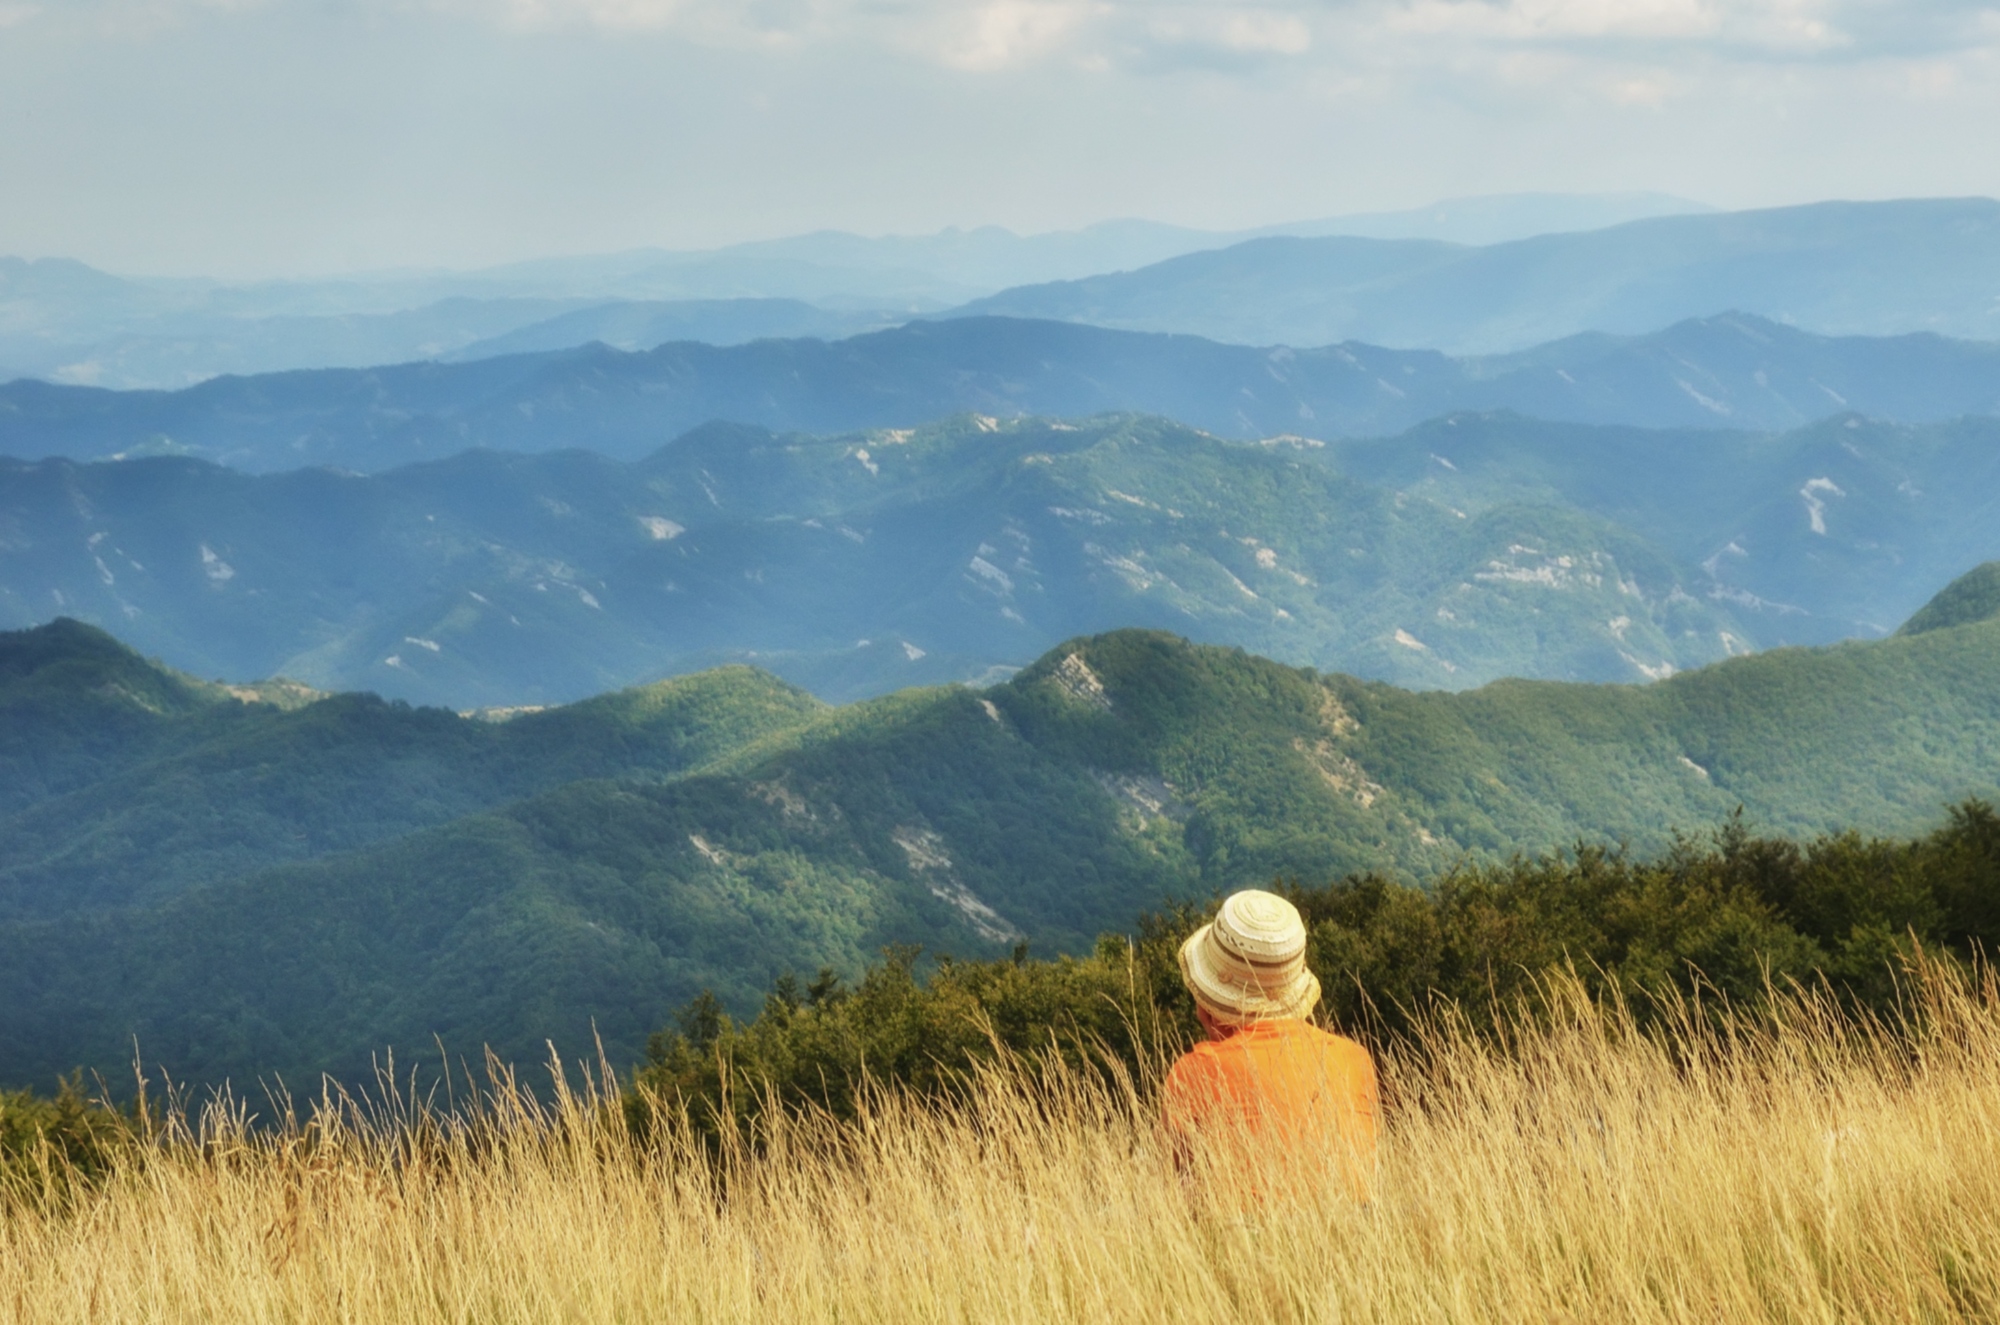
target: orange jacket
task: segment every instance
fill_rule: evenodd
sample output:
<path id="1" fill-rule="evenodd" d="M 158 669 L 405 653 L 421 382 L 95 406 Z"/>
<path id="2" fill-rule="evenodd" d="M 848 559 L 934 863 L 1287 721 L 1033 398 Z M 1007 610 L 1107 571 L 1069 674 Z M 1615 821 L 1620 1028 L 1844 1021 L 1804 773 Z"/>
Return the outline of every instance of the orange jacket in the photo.
<path id="1" fill-rule="evenodd" d="M 1198 1044 L 1171 1067 L 1163 1090 L 1164 1118 L 1178 1150 L 1185 1156 L 1202 1149 L 1217 1164 L 1216 1177 L 1238 1172 L 1245 1190 L 1264 1193 L 1297 1179 L 1316 1186 L 1316 1174 L 1340 1173 L 1357 1199 L 1367 1200 L 1372 1186 L 1379 1119 L 1377 1081 L 1373 1060 L 1363 1046 L 1295 1018 L 1256 1022 L 1221 1040 Z"/>

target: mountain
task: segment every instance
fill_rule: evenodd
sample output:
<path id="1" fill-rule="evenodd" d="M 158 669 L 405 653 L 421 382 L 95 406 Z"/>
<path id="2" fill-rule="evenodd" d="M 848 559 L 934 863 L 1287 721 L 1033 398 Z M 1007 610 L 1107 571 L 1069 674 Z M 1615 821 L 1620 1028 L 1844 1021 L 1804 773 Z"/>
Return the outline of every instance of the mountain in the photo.
<path id="1" fill-rule="evenodd" d="M 1989 562 L 1955 580 L 1908 620 L 1896 633 L 1907 636 L 1964 625 L 1981 623 L 2000 617 L 2000 562 Z"/>
<path id="2" fill-rule="evenodd" d="M 24 627 L 65 614 L 115 630 L 176 666 L 205 676 L 274 676 L 456 708 L 554 702 L 727 661 L 753 662 L 832 700 L 951 680 L 991 680 L 1070 636 L 1137 624 L 1408 685 L 1465 688 L 1507 675 L 1633 681 L 1757 648 L 1885 634 L 1959 566 L 2000 555 L 2000 421 L 1981 418 L 1914 429 L 1847 416 L 1781 435 L 1598 428 L 1462 413 L 1391 439 L 1324 444 L 1292 437 L 1237 444 L 1144 416 L 1070 422 L 963 416 L 930 427 L 811 438 L 717 425 L 693 431 L 635 464 L 575 451 L 525 456 L 483 451 L 367 477 L 320 469 L 254 477 L 171 456 L 97 464 L 0 462 L 0 626 Z"/>
<path id="3" fill-rule="evenodd" d="M 384 706 L 369 731 L 329 747 L 342 699 L 294 710 L 238 704 L 220 731 L 204 712 L 157 714 L 133 701 L 126 719 L 189 735 L 185 750 L 106 757 L 97 780 L 0 817 L 13 906 L 0 919 L 0 1062 L 9 1081 L 37 1080 L 78 1061 L 115 1068 L 139 1047 L 186 1082 L 282 1072 L 296 1086 L 326 1069 L 351 1078 L 387 1043 L 410 1055 L 491 1046 L 509 1058 L 539 1060 L 549 1038 L 575 1056 L 600 1036 L 614 1062 L 632 1061 L 645 1034 L 704 986 L 745 1012 L 779 971 L 856 968 L 884 943 L 916 942 L 969 956 L 997 953 L 1024 939 L 1040 952 L 1080 951 L 1148 906 L 1284 876 L 1316 880 L 1363 868 L 1425 878 L 1468 854 L 1486 859 L 1587 838 L 1663 850 L 1675 829 L 1714 825 L 1740 804 L 1757 825 L 1789 832 L 1909 832 L 1965 795 L 1993 796 L 2000 729 L 2000 626 L 1989 620 L 1818 650 L 1778 650 L 1635 687 L 1508 681 L 1465 693 L 1414 693 L 1137 630 L 1070 641 L 998 687 L 915 690 L 829 712 L 779 703 L 716 757 L 576 781 L 353 850 L 324 838 L 286 858 L 286 830 L 365 787 L 371 758 L 391 769 L 411 748 L 504 750 L 520 727 Z M 71 627 L 0 638 L 0 704 L 25 683 L 46 699 L 63 691 L 66 649 L 105 651 L 103 639 Z M 633 724 L 627 700 L 533 715 L 544 727 L 513 754 L 528 769 L 532 750 L 614 750 Z M 200 867 L 200 825 L 225 803 L 247 823 L 268 822 L 239 860 Z M 344 818 L 388 813 L 403 792 L 392 786 Z M 99 787 L 154 787 L 143 814 Z M 742 673 L 682 683 L 759 694 Z M 100 703 L 87 666 L 69 684 L 80 704 Z M 68 742 L 90 743 L 95 724 L 80 723 Z"/>
<path id="4" fill-rule="evenodd" d="M 0 357 L 13 375 L 118 387 L 178 387 L 226 372 L 254 372 L 308 366 L 361 365 L 431 356 L 578 308 L 581 301 L 543 298 L 444 298 L 409 307 L 328 307 L 307 315 L 283 308 L 238 307 L 241 295 L 195 283 L 156 283 L 116 277 L 66 260 L 24 261 L 0 258 Z"/>
<path id="5" fill-rule="evenodd" d="M 1715 212 L 1713 207 L 1683 198 L 1652 192 L 1589 194 L 1531 193 L 1474 196 L 1442 200 L 1427 206 L 1401 210 L 1357 213 L 1272 227 L 1235 236 L 1242 239 L 1279 234 L 1309 237 L 1344 236 L 1384 239 L 1429 239 L 1467 245 L 1495 244 L 1547 234 L 1596 230 L 1648 217 Z"/>
<path id="6" fill-rule="evenodd" d="M 602 696 L 559 709 L 470 716 L 385 702 L 372 695 L 206 684 L 146 661 L 102 631 L 65 619 L 28 632 L 0 634 L 0 769 L 8 774 L 0 802 L 0 916 L 31 916 L 143 904 L 248 869 L 355 849 L 588 777 L 657 778 L 680 774 L 814 720 L 824 706 L 762 672 L 734 666 Z"/>
<path id="7" fill-rule="evenodd" d="M 1701 209 L 1699 204 L 1652 194 L 1510 196 L 1451 200 L 1426 208 L 1221 233 L 1126 219 L 1067 232 L 1023 236 L 995 227 L 883 238 L 824 232 L 691 253 L 652 249 L 587 257 L 542 259 L 475 271 L 396 272 L 242 284 L 114 277 L 69 261 L 0 259 L 0 381 L 22 376 L 119 388 L 174 388 L 221 375 L 463 357 L 475 342 L 498 342 L 485 352 L 576 348 L 593 340 L 645 349 L 676 338 L 730 345 L 756 336 L 849 335 L 1015 285 L 1130 268 L 1264 234 L 1425 234 L 1481 242 L 1550 230 L 1577 230 L 1648 215 Z"/>
<path id="8" fill-rule="evenodd" d="M 1967 563 L 2000 556 L 2000 424 L 1977 418 L 1913 429 L 1846 415 L 1774 437 L 1712 432 L 1654 432 L 1546 424 L 1517 417 L 1464 415 L 1434 421 L 1397 438 L 1330 445 L 1328 462 L 1353 477 L 1477 514 L 1511 503 L 1551 504 L 1584 511 L 1644 539 L 1668 558 L 1701 566 L 1700 593 L 1712 603 L 1729 604 L 1760 643 L 1825 643 L 1845 636 L 1885 634 L 1924 601 L 1924 595 Z"/>
<path id="9" fill-rule="evenodd" d="M 31 376 L 62 383 L 119 388 L 179 388 L 225 374 L 239 375 L 441 359 L 461 360 L 532 351 L 571 348 L 598 341 L 636 350 L 679 339 L 728 346 L 770 336 L 846 336 L 900 322 L 908 315 L 878 308 L 823 309 L 797 300 L 737 299 L 608 303 L 554 298 L 452 299 L 394 312 L 250 317 L 186 312 L 153 316 L 82 341 L 55 340 L 44 329 L 27 336 L 0 334 L 0 353 L 18 367 L 0 380 Z"/>
<path id="10" fill-rule="evenodd" d="M 1571 505 L 1503 494 L 1474 511 L 1347 477 L 1317 443 L 1232 444 L 1161 420 L 1121 415 L 1078 423 L 971 416 L 924 429 L 814 438 L 717 425 L 692 432 L 635 465 L 574 451 L 522 456 L 482 451 L 369 477 L 317 470 L 253 477 L 174 457 L 97 464 L 0 462 L 0 621 L 22 627 L 61 613 L 111 627 L 182 668 L 207 675 L 286 675 L 323 689 L 360 689 L 457 708 L 556 702 L 725 660 L 753 661 L 829 697 L 845 698 L 917 683 L 999 676 L 1068 636 L 1126 624 L 1156 625 L 1289 658 L 1421 683 L 1467 685 L 1509 673 L 1624 680 L 1697 664 L 1765 640 L 1733 605 L 1712 601 L 1703 571 Z M 1933 509 L 1929 536 L 1951 542 L 1957 527 Z"/>
<path id="11" fill-rule="evenodd" d="M 1578 234 L 1545 235 L 1477 248 L 1423 240 L 1274 237 L 1180 257 L 1137 270 L 1018 288 L 970 302 L 959 313 L 1060 319 L 1118 328 L 1192 334 L 1247 344 L 1320 345 L 1353 339 L 1466 354 L 1502 353 L 1585 332 L 1633 334 L 1732 308 L 1831 335 L 1887 335 L 1921 331 L 1984 339 L 2000 338 L 2000 317 L 1990 292 L 2000 287 L 2000 201 L 1976 198 L 1860 203 L 1833 202 L 1768 210 L 1649 218 Z"/>
<path id="12" fill-rule="evenodd" d="M 1078 424 L 965 417 L 926 429 L 811 439 L 719 426 L 695 431 L 634 466 L 575 451 L 525 457 L 483 452 L 367 478 L 319 470 L 253 477 L 170 457 L 105 464 L 0 464 L 0 620 L 20 627 L 64 613 L 114 628 L 181 667 L 207 675 L 288 675 L 325 689 L 362 689 L 452 707 L 555 702 L 728 659 L 756 662 L 833 699 L 995 674 L 1074 634 L 1137 623 L 1408 684 L 1462 687 L 1507 675 L 1636 680 L 1757 647 L 1884 633 L 1958 564 L 2000 554 L 1994 421 L 1906 429 L 1848 417 L 1779 437 L 1551 425 L 1504 415 L 1457 415 L 1383 442 L 1232 444 L 1153 419 L 1115 417 Z"/>
<path id="13" fill-rule="evenodd" d="M 23 381 L 0 387 L 0 453 L 28 458 L 190 453 L 256 472 L 315 464 L 365 471 L 446 456 L 474 445 L 528 451 L 581 446 L 623 459 L 641 458 L 678 433 L 714 419 L 811 432 L 914 427 L 953 413 L 1078 416 L 1117 411 L 1157 412 L 1226 437 L 1389 435 L 1453 410 L 1513 410 L 1545 419 L 1654 427 L 1789 428 L 1846 410 L 1918 423 L 2000 410 L 2000 346 L 1919 334 L 1892 338 L 1824 338 L 1744 315 L 1723 315 L 1640 337 L 1579 336 L 1518 355 L 1455 360 L 1439 354 L 1346 344 L 1314 350 L 1254 349 L 1189 338 L 990 317 L 915 324 L 840 341 L 770 340 L 728 348 L 675 342 L 641 354 L 600 347 L 481 360 L 220 379 L 176 392 L 114 392 Z M 575 314 L 610 335 L 623 313 L 614 307 Z"/>
<path id="14" fill-rule="evenodd" d="M 653 253 L 645 265 L 632 261 L 642 255 L 621 255 L 621 292 L 656 283 L 684 298 L 703 293 L 780 295 L 805 298 L 898 296 L 936 299 L 967 288 L 989 293 L 1013 285 L 1123 270 L 1269 235 L 1425 238 L 1472 244 L 1500 242 L 1545 233 L 1591 230 L 1645 217 L 1710 211 L 1705 205 L 1668 195 L 1637 192 L 1597 194 L 1510 194 L 1450 199 L 1413 209 L 1349 214 L 1229 231 L 1208 230 L 1135 219 L 1114 219 L 1074 230 L 1019 235 L 997 226 L 951 228 L 929 235 L 868 237 L 833 231 L 742 243 L 702 253 Z M 550 280 L 560 272 L 574 273 L 564 282 L 542 288 L 577 288 L 594 259 L 556 259 L 468 274 L 489 281 Z M 815 278 L 845 280 L 845 286 L 803 284 Z"/>
<path id="15" fill-rule="evenodd" d="M 885 310 L 828 310 L 799 300 L 744 298 L 727 300 L 629 301 L 596 305 L 524 325 L 436 357 L 462 362 L 492 357 L 562 350 L 595 343 L 630 352 L 647 350 L 671 342 L 693 342 L 728 347 L 762 339 L 839 339 L 905 320 Z"/>
<path id="16" fill-rule="evenodd" d="M 0 353 L 33 377 L 62 383 L 123 388 L 180 388 L 225 373 L 259 373 L 306 367 L 348 367 L 432 357 L 574 309 L 575 301 L 453 299 L 406 311 L 302 317 L 241 318 L 164 310 L 121 320 L 117 327 L 87 328 L 88 339 L 60 338 L 41 328 L 31 336 L 0 337 Z"/>

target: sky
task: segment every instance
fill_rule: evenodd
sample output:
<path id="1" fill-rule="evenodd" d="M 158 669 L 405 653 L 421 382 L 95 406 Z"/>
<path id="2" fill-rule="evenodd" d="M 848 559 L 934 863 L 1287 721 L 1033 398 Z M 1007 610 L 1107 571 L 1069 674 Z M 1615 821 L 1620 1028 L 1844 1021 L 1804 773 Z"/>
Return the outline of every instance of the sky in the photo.
<path id="1" fill-rule="evenodd" d="M 0 255 L 74 257 L 119 272 L 242 278 L 407 267 L 470 267 L 541 255 L 709 246 L 825 228 L 907 234 L 991 223 L 1030 233 L 1134 216 L 1210 228 L 1237 228 L 1499 192 L 1657 190 L 1732 208 L 1839 198 L 2000 194 L 2000 0 L 1834 0 L 866 0 L 0 0 Z"/>

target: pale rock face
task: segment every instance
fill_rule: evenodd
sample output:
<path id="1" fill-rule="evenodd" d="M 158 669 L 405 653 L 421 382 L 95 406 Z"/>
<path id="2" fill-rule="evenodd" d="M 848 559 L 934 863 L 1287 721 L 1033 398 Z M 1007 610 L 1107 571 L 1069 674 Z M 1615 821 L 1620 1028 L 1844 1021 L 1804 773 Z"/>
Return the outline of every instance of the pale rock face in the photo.
<path id="1" fill-rule="evenodd" d="M 205 542 L 198 546 L 204 573 L 213 585 L 220 586 L 233 579 L 237 573 L 233 567 L 225 561 Z"/>
<path id="2" fill-rule="evenodd" d="M 685 532 L 684 526 L 660 516 L 637 517 L 641 526 L 653 541 L 671 541 Z"/>
<path id="3" fill-rule="evenodd" d="M 1068 699 L 1086 706 L 1108 711 L 1112 708 L 1112 703 L 1100 679 L 1079 654 L 1071 653 L 1060 662 L 1051 674 L 1050 680 Z"/>
<path id="4" fill-rule="evenodd" d="M 997 943 L 1013 942 L 1023 937 L 1022 932 L 978 896 L 959 879 L 941 837 L 930 829 L 902 825 L 892 832 L 892 840 L 903 850 L 911 870 L 921 878 L 932 895 L 955 906 L 980 936 Z"/>

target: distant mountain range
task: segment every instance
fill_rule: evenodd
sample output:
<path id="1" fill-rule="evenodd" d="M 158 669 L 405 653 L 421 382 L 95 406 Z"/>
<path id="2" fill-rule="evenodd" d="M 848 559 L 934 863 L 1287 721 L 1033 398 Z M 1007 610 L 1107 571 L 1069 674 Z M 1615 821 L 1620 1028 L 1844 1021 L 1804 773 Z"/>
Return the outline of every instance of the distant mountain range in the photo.
<path id="1" fill-rule="evenodd" d="M 1205 231 L 1142 221 L 1112 221 L 1077 231 L 1021 236 L 997 227 L 873 238 L 829 231 L 688 253 L 651 249 L 588 257 L 543 259 L 466 272 L 397 272 L 242 284 L 115 277 L 73 261 L 0 259 L 0 383 L 21 376 L 121 388 L 174 388 L 222 374 L 373 365 L 522 349 L 573 348 L 597 339 L 624 348 L 649 348 L 673 339 L 728 345 L 759 336 L 840 336 L 945 308 L 1013 285 L 1140 267 L 1173 256 L 1269 234 L 1411 236 L 1471 243 L 1598 227 L 1644 216 L 1704 210 L 1699 204 L 1655 194 L 1556 195 L 1530 194 L 1451 200 L 1413 211 L 1377 213 L 1232 232 Z"/>
<path id="2" fill-rule="evenodd" d="M 27 626 L 66 614 L 104 625 L 177 666 L 206 676 L 272 676 L 459 708 L 556 702 L 725 661 L 750 661 L 834 700 L 925 682 L 995 678 L 1070 636 L 1136 624 L 1409 685 L 1463 688 L 1507 675 L 1607 681 L 1659 676 L 1751 649 L 1886 633 L 1962 565 L 2000 555 L 2000 419 L 1908 427 L 1847 416 L 1777 436 L 1712 430 L 1642 431 L 1460 413 L 1384 441 L 1234 443 L 1152 417 L 1108 416 L 1074 423 L 965 416 L 927 427 L 816 437 L 713 424 L 633 463 L 573 450 L 530 456 L 478 451 L 368 477 L 321 469 L 252 477 L 190 459 L 0 462 L 0 625 Z"/>
<path id="3" fill-rule="evenodd" d="M 838 338 L 907 321 L 909 309 L 825 309 L 795 299 L 749 299 L 608 302 L 567 298 L 452 299 L 405 311 L 259 317 L 165 312 L 86 344 L 65 343 L 44 332 L 0 340 L 0 382 L 24 377 L 114 388 L 177 388 L 225 374 L 250 374 L 306 368 L 351 367 L 415 361 L 472 359 L 525 351 L 569 348 L 593 342 L 629 349 L 649 348 L 676 339 L 728 346 L 770 336 Z"/>
<path id="4" fill-rule="evenodd" d="M 464 358 L 603 343 L 640 350 L 680 339 L 727 346 L 758 338 L 836 338 L 924 317 L 1004 316 L 1193 335 L 1239 344 L 1301 348 L 1363 344 L 1466 355 L 1512 354 L 1588 332 L 1637 336 L 1732 309 L 1823 335 L 1881 336 L 1926 331 L 1963 338 L 2000 339 L 2000 202 L 1984 199 L 1841 203 L 1724 214 L 1649 196 L 1473 199 L 1422 210 L 1221 234 L 1130 221 L 1026 239 L 995 229 L 877 240 L 829 232 L 687 255 L 656 251 L 530 262 L 473 273 L 426 273 L 233 287 L 198 281 L 134 281 L 68 262 L 0 259 L 0 371 L 87 386 L 174 388 L 217 375 Z"/>
<path id="5" fill-rule="evenodd" d="M 322 464 L 366 472 L 481 446 L 528 452 L 579 446 L 628 460 L 646 456 L 680 433 L 712 419 L 814 433 L 918 426 L 953 413 L 1078 416 L 1114 411 L 1156 412 L 1228 438 L 1385 436 L 1454 410 L 1511 410 L 1550 420 L 1665 427 L 1785 429 L 1848 410 L 1915 424 L 2000 410 L 2000 346 L 1929 336 L 1826 338 L 1741 314 L 1687 322 L 1644 337 L 1577 336 L 1518 355 L 1465 359 L 1351 343 L 1314 350 L 1261 350 L 1193 338 L 992 317 L 917 324 L 840 341 L 772 340 L 731 347 L 676 343 L 638 354 L 598 347 L 450 363 L 219 379 L 178 392 L 117 392 L 24 381 L 0 387 L 0 452 L 26 459 L 184 453 L 259 472 Z M 604 310 L 585 310 L 575 319 L 610 318 Z"/>
<path id="6" fill-rule="evenodd" d="M 1352 340 L 1465 354 L 1501 353 L 1584 332 L 1643 333 L 1681 320 L 1736 309 L 1825 334 L 1881 335 L 1920 331 L 1984 339 L 2000 338 L 2000 201 L 1974 198 L 1819 204 L 1758 211 L 1655 217 L 1579 234 L 1545 235 L 1475 248 L 1425 241 L 1274 237 L 1175 258 L 1145 268 L 1010 290 L 967 304 L 960 313 L 1060 319 L 1126 329 L 1184 333 L 1247 344 L 1309 346 Z"/>
<path id="7" fill-rule="evenodd" d="M 1037 952 L 1079 951 L 1151 906 L 1287 876 L 1312 881 L 1367 868 L 1426 878 L 1457 861 L 1604 840 L 1663 850 L 1675 830 L 1714 827 L 1739 805 L 1761 829 L 1903 833 L 1935 822 L 1956 799 L 1999 792 L 1991 753 L 2000 743 L 2000 566 L 1953 585 L 1897 638 L 1743 657 L 1642 687 L 1507 681 L 1466 694 L 1417 694 L 1136 630 L 1066 642 L 1004 685 L 911 691 L 833 711 L 749 669 L 729 669 L 496 724 L 367 698 L 225 690 L 162 672 L 95 630 L 67 622 L 0 637 L 0 1083 L 41 1083 L 78 1062 L 118 1074 L 138 1049 L 183 1083 L 364 1076 L 372 1054 L 395 1045 L 400 1064 L 445 1050 L 539 1062 L 549 1038 L 570 1056 L 593 1054 L 595 1034 L 621 1067 L 679 1003 L 706 987 L 746 1014 L 773 975 L 828 965 L 851 973 L 889 942 L 988 956 L 1026 939 Z"/>

